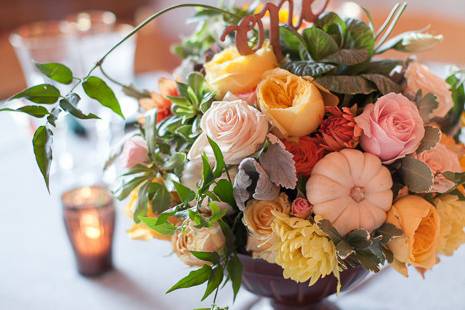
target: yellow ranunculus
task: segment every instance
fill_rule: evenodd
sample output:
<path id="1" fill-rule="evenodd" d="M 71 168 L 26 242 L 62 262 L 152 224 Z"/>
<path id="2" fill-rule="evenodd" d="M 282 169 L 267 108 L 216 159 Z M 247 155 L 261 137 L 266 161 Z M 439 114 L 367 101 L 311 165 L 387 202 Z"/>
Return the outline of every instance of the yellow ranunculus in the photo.
<path id="1" fill-rule="evenodd" d="M 257 87 L 257 99 L 261 110 L 270 120 L 273 125 L 285 136 L 299 137 L 307 135 L 316 130 L 322 121 L 324 114 L 324 102 L 322 94 L 315 84 L 310 81 L 295 75 L 283 69 L 278 68 L 265 73 L 263 79 Z"/>
<path id="2" fill-rule="evenodd" d="M 435 207 L 427 201 L 419 196 L 412 195 L 408 195 L 399 199 L 392 207 L 387 216 L 387 222 L 394 225 L 403 231 L 403 235 L 390 241 L 388 245 L 394 256 L 394 261 L 391 265 L 399 272 L 406 276 L 408 275 L 407 264 L 410 264 L 422 270 L 427 270 L 433 267 L 437 261 L 437 251 L 439 238 L 440 224 L 440 219 Z"/>
<path id="3" fill-rule="evenodd" d="M 338 280 L 338 291 L 340 287 L 339 274 L 340 270 L 336 255 L 336 249 L 334 244 L 318 226 L 318 225 L 307 220 L 289 216 L 285 214 L 277 212 L 272 212 L 275 217 L 272 226 L 275 257 L 275 262 L 283 268 L 283 275 L 286 279 L 289 278 L 297 282 L 305 282 L 310 280 L 309 286 L 315 284 L 319 279 L 328 275 L 333 274 Z"/>
<path id="4" fill-rule="evenodd" d="M 465 224 L 465 201 L 459 200 L 458 196 L 450 195 L 444 195 L 435 199 L 435 203 L 441 222 L 438 252 L 445 255 L 450 256 L 465 242 L 465 234 L 464 230 Z"/>
<path id="5" fill-rule="evenodd" d="M 238 94 L 250 92 L 254 90 L 261 79 L 264 72 L 277 67 L 278 63 L 271 47 L 267 42 L 256 53 L 244 56 L 240 55 L 236 47 L 230 47 L 215 55 L 212 60 L 208 62 L 204 65 L 206 73 L 205 77 L 207 82 L 216 93 L 216 99 L 222 99 L 228 90 L 234 94 Z"/>

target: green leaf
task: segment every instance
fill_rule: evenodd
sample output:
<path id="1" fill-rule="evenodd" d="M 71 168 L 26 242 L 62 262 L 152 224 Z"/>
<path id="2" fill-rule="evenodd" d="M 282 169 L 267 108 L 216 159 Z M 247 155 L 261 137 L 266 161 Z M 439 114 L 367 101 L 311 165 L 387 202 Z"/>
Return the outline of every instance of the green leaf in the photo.
<path id="1" fill-rule="evenodd" d="M 347 27 L 345 23 L 336 13 L 332 12 L 328 12 L 318 18 L 318 19 L 315 23 L 316 26 L 332 36 L 337 43 L 341 46 L 343 42 Z"/>
<path id="2" fill-rule="evenodd" d="M 322 220 L 318 222 L 318 226 L 323 232 L 327 234 L 330 239 L 336 244 L 340 242 L 342 239 L 342 237 L 332 225 L 328 220 Z"/>
<path id="3" fill-rule="evenodd" d="M 213 171 L 211 167 L 208 159 L 206 155 L 202 153 L 202 190 L 204 190 L 208 189 L 208 187 L 214 179 Z"/>
<path id="4" fill-rule="evenodd" d="M 367 24 L 362 21 L 357 19 L 350 18 L 346 20 L 346 24 L 347 28 L 344 43 L 344 48 L 349 49 L 366 49 L 371 55 L 375 45 L 375 36 L 373 32 Z"/>
<path id="5" fill-rule="evenodd" d="M 285 69 L 296 75 L 303 76 L 319 77 L 336 69 L 336 66 L 329 64 L 313 62 L 314 61 L 293 61 L 285 64 Z"/>
<path id="6" fill-rule="evenodd" d="M 404 157 L 401 162 L 401 175 L 404 182 L 408 187 L 411 192 L 418 193 L 426 193 L 430 191 L 433 185 L 434 177 L 432 172 L 430 168 L 423 162 L 412 157 Z"/>
<path id="7" fill-rule="evenodd" d="M 149 200 L 151 203 L 153 212 L 159 214 L 171 207 L 171 196 L 167 189 L 165 185 L 158 183 L 153 182 L 148 184 L 147 192 L 148 194 Z"/>
<path id="8" fill-rule="evenodd" d="M 148 199 L 147 189 L 149 183 L 144 183 L 139 189 L 137 198 L 137 202 L 136 207 L 133 214 L 133 221 L 136 223 L 140 223 L 141 219 L 147 215 Z"/>
<path id="9" fill-rule="evenodd" d="M 207 227 L 209 226 L 207 221 L 204 219 L 202 215 L 201 215 L 197 212 L 191 209 L 188 210 L 188 215 L 190 219 L 194 222 L 195 226 L 199 228 L 202 227 Z"/>
<path id="10" fill-rule="evenodd" d="M 370 56 L 369 52 L 365 49 L 342 49 L 330 55 L 321 61 L 326 62 L 344 65 L 356 65 L 364 62 L 368 60 Z"/>
<path id="11" fill-rule="evenodd" d="M 382 236 L 381 242 L 382 244 L 386 244 L 391 240 L 394 238 L 402 236 L 403 233 L 401 229 L 398 228 L 392 224 L 388 223 L 384 223 L 382 226 L 377 229 L 376 228 L 375 234 L 379 236 Z"/>
<path id="12" fill-rule="evenodd" d="M 206 290 L 201 300 L 205 300 L 214 290 L 218 288 L 221 283 L 223 279 L 224 273 L 223 266 L 219 265 L 213 269 L 209 278 Z"/>
<path id="13" fill-rule="evenodd" d="M 228 262 L 227 267 L 227 269 L 228 275 L 231 280 L 234 296 L 234 301 L 235 299 L 241 286 L 242 278 L 243 267 L 241 262 L 236 254 L 234 254 L 234 256 L 233 254 Z"/>
<path id="14" fill-rule="evenodd" d="M 348 71 L 352 74 L 356 75 L 361 74 L 381 74 L 385 76 L 390 76 L 391 72 L 398 66 L 402 66 L 403 62 L 398 60 L 388 59 L 384 59 L 386 60 L 381 60 L 373 61 L 362 63 L 358 65 L 352 66 Z"/>
<path id="15" fill-rule="evenodd" d="M 215 252 L 205 252 L 195 251 L 191 251 L 191 254 L 200 260 L 210 262 L 214 264 L 218 264 L 220 261 L 220 256 Z"/>
<path id="16" fill-rule="evenodd" d="M 464 184 L 465 182 L 465 172 L 458 173 L 454 172 L 447 171 L 442 174 L 448 179 L 453 182 L 457 185 Z"/>
<path id="17" fill-rule="evenodd" d="M 202 74 L 198 72 L 193 72 L 189 74 L 188 79 L 188 85 L 191 87 L 195 94 L 197 98 L 200 98 L 202 94 L 204 87 L 204 78 Z"/>
<path id="18" fill-rule="evenodd" d="M 430 126 L 426 126 L 425 129 L 425 134 L 416 152 L 419 153 L 429 150 L 433 148 L 439 143 L 441 135 L 441 133 L 440 129 Z"/>
<path id="19" fill-rule="evenodd" d="M 388 77 L 380 74 L 363 74 L 362 77 L 371 82 L 375 84 L 378 90 L 384 95 L 385 95 L 389 93 L 401 93 L 402 90 L 402 86 L 396 83 Z"/>
<path id="20" fill-rule="evenodd" d="M 289 53 L 293 56 L 297 57 L 301 50 L 307 50 L 306 42 L 302 36 L 296 31 L 292 29 L 287 26 L 279 26 L 280 36 L 280 43 L 283 48 L 285 53 Z"/>
<path id="21" fill-rule="evenodd" d="M 427 123 L 431 120 L 432 116 L 432 112 L 439 106 L 436 96 L 430 93 L 429 93 L 424 96 L 423 97 L 421 91 L 419 91 L 416 95 L 416 99 L 415 101 L 420 114 L 420 115 L 425 123 Z"/>
<path id="22" fill-rule="evenodd" d="M 325 76 L 317 78 L 316 81 L 321 85 L 330 91 L 341 94 L 346 94 L 353 95 L 364 94 L 366 95 L 374 92 L 378 89 L 375 88 L 371 82 L 360 76 L 350 76 L 340 75 L 338 76 Z"/>
<path id="23" fill-rule="evenodd" d="M 155 152 L 156 141 L 158 136 L 157 129 L 157 112 L 155 108 L 154 110 L 150 111 L 147 112 L 145 116 L 144 127 L 144 134 L 145 140 L 147 144 L 149 153 L 152 156 Z"/>
<path id="24" fill-rule="evenodd" d="M 213 201 L 209 203 L 209 207 L 211 211 L 211 215 L 208 220 L 209 227 L 216 223 L 220 220 L 226 215 L 227 211 L 228 210 L 222 209 Z"/>
<path id="25" fill-rule="evenodd" d="M 353 247 L 356 249 L 364 249 L 368 247 L 372 244 L 370 233 L 368 231 L 361 229 L 357 229 L 350 232 L 350 233 L 345 236 L 345 240 Z"/>
<path id="26" fill-rule="evenodd" d="M 55 86 L 48 84 L 41 84 L 29 88 L 13 96 L 9 100 L 15 99 L 24 98 L 32 102 L 42 104 L 52 104 L 56 102 L 60 96 L 60 92 Z"/>
<path id="27" fill-rule="evenodd" d="M 209 265 L 205 265 L 199 269 L 195 270 L 191 272 L 185 277 L 179 281 L 169 289 L 167 290 L 166 294 L 178 289 L 187 288 L 196 286 L 200 285 L 209 280 L 211 273 L 212 275 L 212 270 L 210 266 Z"/>
<path id="28" fill-rule="evenodd" d="M 119 184 L 113 191 L 114 196 L 119 200 L 123 200 L 129 196 L 129 195 L 135 188 L 148 179 L 148 176 L 145 174 L 141 174 L 143 175 L 139 175 L 128 177 L 120 177 L 119 180 Z"/>
<path id="29" fill-rule="evenodd" d="M 182 202 L 187 203 L 195 199 L 196 195 L 191 189 L 186 186 L 182 184 L 177 182 L 173 182 L 177 193 Z"/>
<path id="30" fill-rule="evenodd" d="M 48 115 L 49 114 L 48 110 L 44 107 L 40 106 L 24 106 L 17 109 L 5 108 L 0 109 L 0 112 L 4 111 L 7 112 L 21 112 L 37 118 L 42 118 Z"/>
<path id="31" fill-rule="evenodd" d="M 170 157 L 168 161 L 164 163 L 163 168 L 163 169 L 168 170 L 173 170 L 183 166 L 186 160 L 186 154 L 181 152 L 177 152 Z"/>
<path id="32" fill-rule="evenodd" d="M 210 145 L 213 151 L 215 158 L 215 168 L 213 173 L 215 178 L 216 178 L 220 177 L 223 173 L 224 168 L 225 170 L 225 163 L 223 155 L 220 148 L 219 147 L 210 137 L 207 137 Z"/>
<path id="33" fill-rule="evenodd" d="M 167 222 L 163 223 L 159 223 L 158 218 L 146 217 L 140 217 L 139 219 L 144 223 L 151 229 L 163 235 L 172 235 L 174 234 L 176 230 L 176 226 L 172 224 Z"/>
<path id="34" fill-rule="evenodd" d="M 75 117 L 81 119 L 100 119 L 98 116 L 92 113 L 86 114 L 84 113 L 73 105 L 68 99 L 61 99 L 59 103 L 61 108 L 65 111 L 68 112 Z"/>
<path id="35" fill-rule="evenodd" d="M 33 137 L 33 147 L 36 161 L 39 168 L 43 177 L 48 190 L 49 190 L 49 175 L 52 159 L 52 138 L 53 134 L 51 130 L 47 129 L 44 125 L 37 128 Z"/>
<path id="36" fill-rule="evenodd" d="M 113 91 L 101 78 L 94 76 L 90 76 L 84 81 L 82 85 L 85 92 L 89 97 L 98 101 L 103 106 L 108 108 L 118 115 L 125 119 L 123 114 L 119 103 Z"/>
<path id="37" fill-rule="evenodd" d="M 330 55 L 334 53 L 338 50 L 338 45 L 331 36 L 322 30 L 314 26 L 308 28 L 303 31 L 303 36 L 307 46 L 307 48 L 313 60 L 317 61 Z"/>
<path id="38" fill-rule="evenodd" d="M 236 205 L 233 192 L 233 188 L 232 183 L 225 179 L 222 179 L 218 181 L 213 190 L 214 193 L 219 197 L 221 201 L 228 203 L 229 205 L 234 207 Z"/>
<path id="39" fill-rule="evenodd" d="M 42 64 L 36 63 L 35 65 L 38 70 L 43 74 L 49 78 L 57 82 L 64 84 L 70 84 L 73 80 L 73 74 L 71 70 L 66 66 L 62 64 L 58 63 L 48 63 Z"/>
<path id="40" fill-rule="evenodd" d="M 442 130 L 446 132 L 446 133 L 451 132 L 455 129 L 460 121 L 461 116 L 464 110 L 465 102 L 465 90 L 463 73 L 457 73 L 449 76 L 446 80 L 450 87 L 454 104 L 452 108 L 445 117 L 440 123 Z"/>

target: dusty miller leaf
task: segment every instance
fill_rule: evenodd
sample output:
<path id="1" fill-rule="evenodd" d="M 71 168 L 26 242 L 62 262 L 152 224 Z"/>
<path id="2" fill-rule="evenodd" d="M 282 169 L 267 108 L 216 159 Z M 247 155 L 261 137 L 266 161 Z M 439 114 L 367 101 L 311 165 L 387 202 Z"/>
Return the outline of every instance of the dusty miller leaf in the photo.
<path id="1" fill-rule="evenodd" d="M 295 163 L 293 159 L 293 155 L 287 151 L 282 143 L 272 143 L 264 153 L 260 156 L 259 161 L 269 176 L 271 181 L 275 184 L 283 187 L 289 189 L 295 189 L 297 182 L 297 175 L 295 167 Z"/>

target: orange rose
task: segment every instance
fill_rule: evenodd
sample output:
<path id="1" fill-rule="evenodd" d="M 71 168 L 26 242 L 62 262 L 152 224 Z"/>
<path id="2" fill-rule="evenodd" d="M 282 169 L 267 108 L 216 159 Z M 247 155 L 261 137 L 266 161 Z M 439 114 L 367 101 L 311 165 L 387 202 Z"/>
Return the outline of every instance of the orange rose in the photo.
<path id="1" fill-rule="evenodd" d="M 157 122 L 159 122 L 171 115 L 171 101 L 166 96 L 179 96 L 176 82 L 172 80 L 165 78 L 161 78 L 158 83 L 159 83 L 159 93 L 155 92 L 151 92 L 151 98 L 144 98 L 139 100 L 139 104 L 144 111 L 149 111 L 157 108 Z"/>
<path id="2" fill-rule="evenodd" d="M 284 143 L 288 151 L 293 154 L 293 158 L 295 162 L 296 171 L 298 175 L 303 175 L 307 176 L 310 175 L 313 168 L 316 163 L 323 157 L 325 153 L 323 149 L 317 143 L 313 138 L 306 136 L 299 138 L 297 142 L 290 140 L 285 140 Z"/>
<path id="3" fill-rule="evenodd" d="M 348 107 L 344 107 L 342 110 L 337 107 L 332 106 L 330 107 L 326 107 L 326 112 L 330 115 L 321 122 L 320 129 L 319 128 L 321 144 L 324 148 L 330 151 L 338 151 L 345 148 L 355 148 L 357 145 L 360 137 L 362 133 L 362 129 L 355 123 L 354 116 Z"/>

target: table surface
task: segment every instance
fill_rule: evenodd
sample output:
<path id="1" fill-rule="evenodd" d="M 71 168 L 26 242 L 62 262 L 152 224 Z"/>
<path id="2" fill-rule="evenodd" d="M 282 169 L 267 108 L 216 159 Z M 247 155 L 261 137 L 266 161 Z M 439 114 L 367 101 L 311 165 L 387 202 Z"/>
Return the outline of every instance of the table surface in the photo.
<path id="1" fill-rule="evenodd" d="M 76 271 L 71 250 L 64 231 L 59 200 L 61 190 L 58 184 L 49 196 L 34 162 L 30 138 L 26 130 L 15 121 L 10 114 L 0 113 L 0 193 L 3 200 L 0 209 L 0 309 L 80 309 L 93 310 L 108 309 L 115 310 L 130 309 L 171 310 L 192 309 L 203 305 L 199 301 L 203 287 L 176 291 L 168 295 L 164 294 L 165 290 L 190 270 L 171 254 L 170 243 L 161 241 L 133 241 L 125 234 L 130 223 L 119 206 L 114 247 L 115 270 L 98 278 L 90 279 L 79 276 Z M 354 291 L 332 298 L 343 309 L 463 309 L 465 302 L 465 270 L 463 266 L 465 259 L 465 250 L 461 249 L 453 257 L 441 258 L 442 263 L 426 274 L 425 281 L 411 269 L 411 277 L 407 279 L 388 268 Z M 264 301 L 256 304 L 257 298 L 242 289 L 235 303 L 230 309 L 270 309 Z M 228 287 L 220 292 L 219 305 L 232 304 L 232 290 Z"/>

